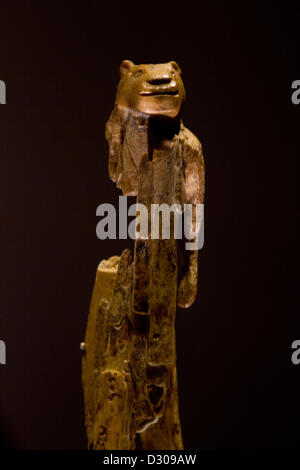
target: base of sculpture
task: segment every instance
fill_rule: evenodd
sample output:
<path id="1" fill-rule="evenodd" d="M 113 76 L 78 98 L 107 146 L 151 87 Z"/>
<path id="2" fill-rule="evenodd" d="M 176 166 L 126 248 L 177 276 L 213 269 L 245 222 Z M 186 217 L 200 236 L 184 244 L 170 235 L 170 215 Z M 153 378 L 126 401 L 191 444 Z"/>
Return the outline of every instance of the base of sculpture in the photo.
<path id="1" fill-rule="evenodd" d="M 125 250 L 121 257 L 113 257 L 100 263 L 98 267 L 91 302 L 85 338 L 82 379 L 84 392 L 85 418 L 89 449 L 131 450 L 136 448 L 170 450 L 183 448 L 178 407 L 176 364 L 163 364 L 155 365 L 147 362 L 145 351 L 148 347 L 145 335 L 136 328 L 130 305 L 133 281 L 131 257 L 129 250 Z"/>

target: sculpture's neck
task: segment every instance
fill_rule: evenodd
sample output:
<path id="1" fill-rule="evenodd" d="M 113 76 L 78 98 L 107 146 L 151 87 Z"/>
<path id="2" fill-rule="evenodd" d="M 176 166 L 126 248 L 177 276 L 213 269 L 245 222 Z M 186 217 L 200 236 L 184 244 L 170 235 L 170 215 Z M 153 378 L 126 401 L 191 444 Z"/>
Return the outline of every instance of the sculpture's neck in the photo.
<path id="1" fill-rule="evenodd" d="M 167 140 L 172 141 L 175 135 L 178 135 L 180 130 L 180 118 L 176 119 L 162 118 L 154 117 L 156 118 L 150 117 L 148 124 L 148 130 L 149 144 L 153 146 L 154 148 L 159 147 L 162 141 Z"/>
<path id="2" fill-rule="evenodd" d="M 144 129 L 148 136 L 148 144 L 153 147 L 158 147 L 162 141 L 172 141 L 175 135 L 179 134 L 181 126 L 181 119 L 180 114 L 175 118 L 148 115 L 119 106 L 118 107 L 119 112 L 122 117 L 122 120 L 128 127 L 128 123 L 131 123 L 129 127 L 133 126 L 138 129 L 137 135 L 142 133 L 141 130 Z"/>

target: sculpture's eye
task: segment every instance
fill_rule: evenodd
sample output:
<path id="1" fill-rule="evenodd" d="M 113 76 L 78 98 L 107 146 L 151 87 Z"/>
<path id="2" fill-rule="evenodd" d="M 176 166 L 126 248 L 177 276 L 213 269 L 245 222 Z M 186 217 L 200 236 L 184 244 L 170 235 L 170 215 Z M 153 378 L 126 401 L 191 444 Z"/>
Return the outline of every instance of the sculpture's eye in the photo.
<path id="1" fill-rule="evenodd" d="M 136 70 L 133 75 L 136 77 L 138 77 L 142 75 L 143 74 L 143 70 L 144 69 L 140 68 Z"/>

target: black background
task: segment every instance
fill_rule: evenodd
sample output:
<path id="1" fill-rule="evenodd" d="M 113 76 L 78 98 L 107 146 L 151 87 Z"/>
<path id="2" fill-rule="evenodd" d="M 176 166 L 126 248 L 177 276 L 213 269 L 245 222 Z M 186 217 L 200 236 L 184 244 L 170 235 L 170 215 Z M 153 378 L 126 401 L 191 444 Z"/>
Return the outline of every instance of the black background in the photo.
<path id="1" fill-rule="evenodd" d="M 101 259 L 120 253 L 130 242 L 113 240 L 100 241 L 96 237 L 96 207 L 103 202 L 117 203 L 119 193 L 108 177 L 107 165 L 108 153 L 104 135 L 105 124 L 113 107 L 119 64 L 126 58 L 138 63 L 154 63 L 176 60 L 181 66 L 188 99 L 183 114 L 184 124 L 197 135 L 203 145 L 206 167 L 205 245 L 199 256 L 199 288 L 196 302 L 190 309 L 177 312 L 177 345 L 181 416 L 185 447 L 192 449 L 279 449 L 297 448 L 300 438 L 298 381 L 300 368 L 291 363 L 291 342 L 300 337 L 296 314 L 296 285 L 299 261 L 296 230 L 300 108 L 291 103 L 291 82 L 299 78 L 299 15 L 293 4 L 266 2 L 138 2 L 72 2 L 56 3 L 43 1 L 38 5 L 31 2 L 2 2 L 0 8 L 0 78 L 7 84 L 7 105 L 0 107 L 0 260 L 0 338 L 7 344 L 7 365 L 0 367 L 0 425 L 3 447 L 22 449 L 84 449 L 86 445 L 81 384 L 81 358 L 79 343 L 83 339 L 96 266 Z"/>

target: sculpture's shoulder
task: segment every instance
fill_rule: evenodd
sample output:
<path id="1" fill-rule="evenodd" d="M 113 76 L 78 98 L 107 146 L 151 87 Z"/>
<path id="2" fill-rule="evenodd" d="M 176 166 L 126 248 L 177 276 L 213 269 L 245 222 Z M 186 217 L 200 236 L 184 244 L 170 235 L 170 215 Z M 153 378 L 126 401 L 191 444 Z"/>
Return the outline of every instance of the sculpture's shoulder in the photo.
<path id="1" fill-rule="evenodd" d="M 182 154 L 182 162 L 183 176 L 185 183 L 185 187 L 187 199 L 189 202 L 202 204 L 204 202 L 205 180 L 205 167 L 201 144 L 197 137 L 188 129 L 182 125 L 179 134 L 179 138 L 181 142 Z"/>
<path id="2" fill-rule="evenodd" d="M 182 124 L 181 125 L 179 136 L 179 138 L 183 145 L 185 151 L 200 155 L 202 156 L 202 146 L 198 138 L 187 128 Z"/>

